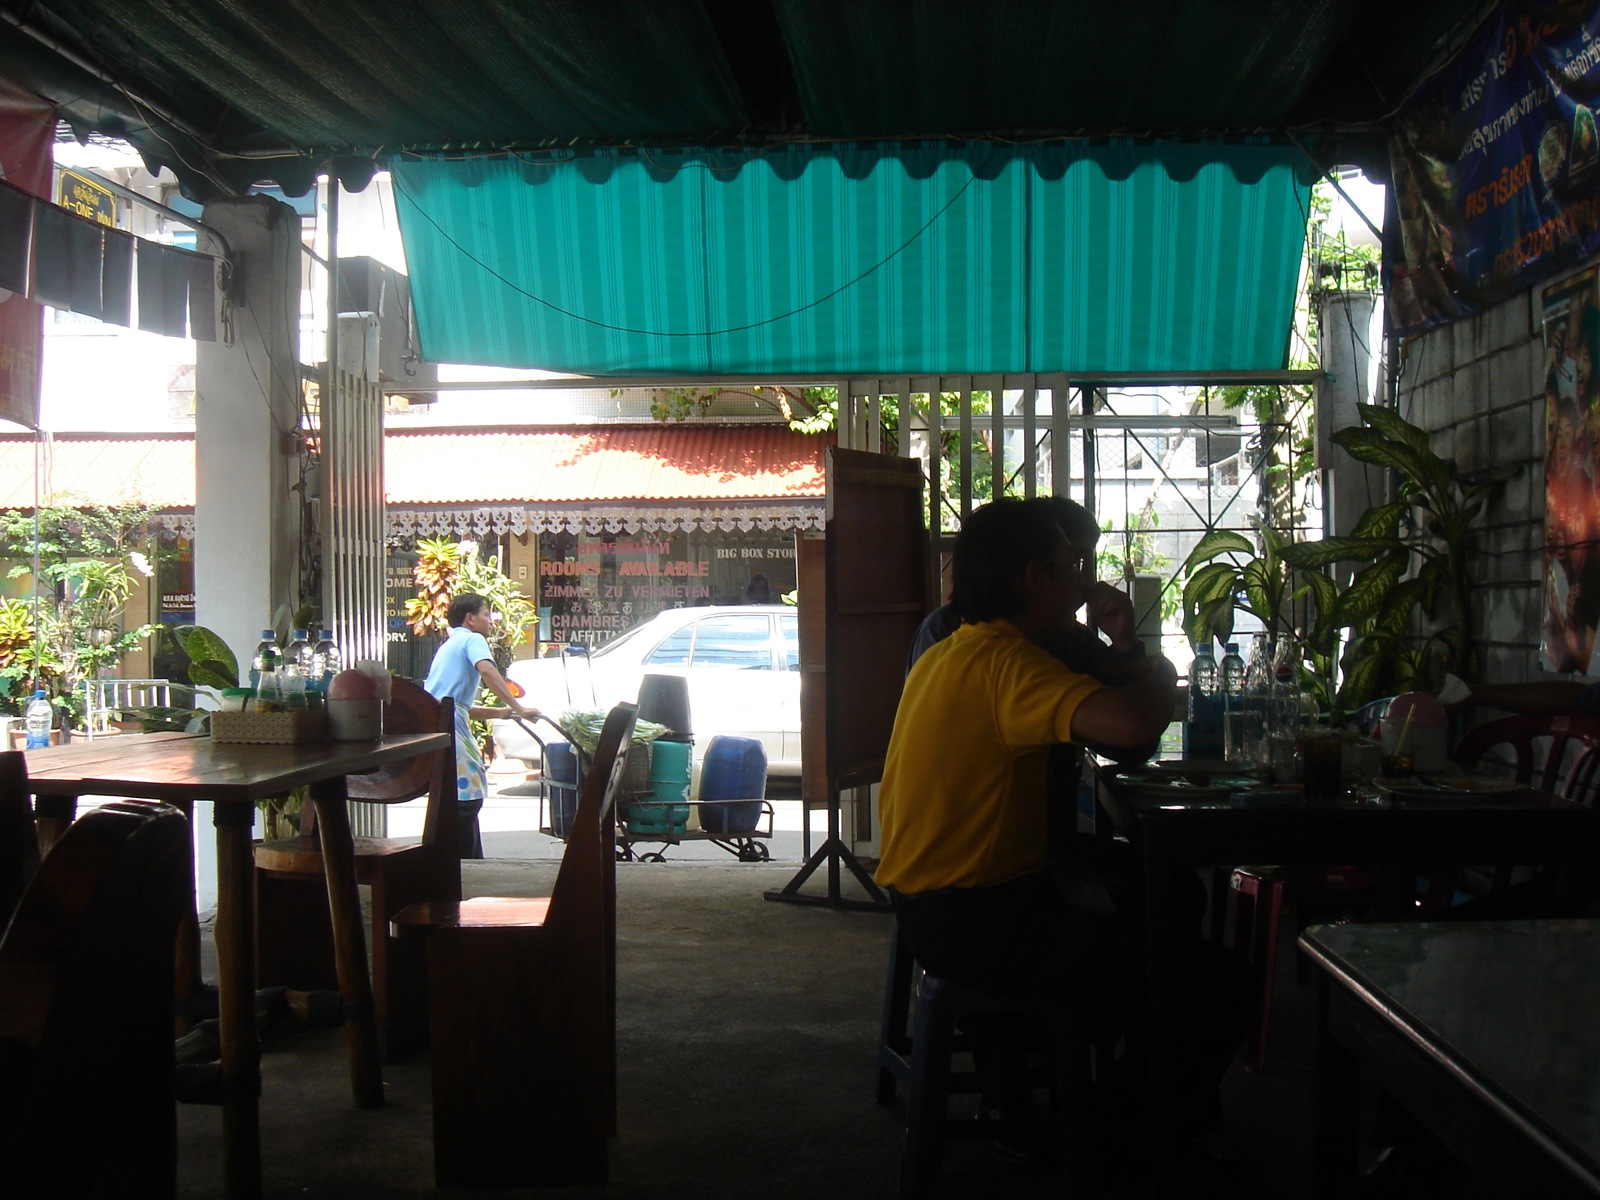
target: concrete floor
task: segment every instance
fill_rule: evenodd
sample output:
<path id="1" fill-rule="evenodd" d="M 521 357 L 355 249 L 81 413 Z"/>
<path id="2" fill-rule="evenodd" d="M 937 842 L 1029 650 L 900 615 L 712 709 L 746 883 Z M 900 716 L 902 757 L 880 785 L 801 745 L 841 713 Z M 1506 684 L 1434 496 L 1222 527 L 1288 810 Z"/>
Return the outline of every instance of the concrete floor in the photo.
<path id="1" fill-rule="evenodd" d="M 875 1050 L 889 920 L 881 914 L 771 903 L 762 894 L 791 880 L 799 858 L 768 864 L 743 863 L 719 859 L 620 864 L 618 872 L 619 1136 L 612 1142 L 610 1187 L 561 1190 L 563 1195 L 851 1200 L 895 1196 L 904 1103 L 882 1108 L 874 1102 Z M 321 1029 L 274 1041 L 265 1056 L 262 1113 L 265 1194 L 270 1197 L 395 1197 L 456 1195 L 433 1187 L 429 1082 L 425 1056 L 386 1068 L 387 1106 L 361 1111 L 351 1103 L 342 1033 Z M 1237 1066 L 1226 1084 L 1231 1126 L 1216 1139 L 1222 1148 L 1255 1161 L 1254 1184 L 1229 1192 L 1239 1198 L 1307 1195 L 1304 1163 L 1309 1140 L 1310 988 L 1296 987 L 1288 964 L 1281 979 L 1269 1073 L 1249 1075 Z M 1065 1180 L 1003 1168 L 979 1145 L 962 1145 L 947 1156 L 950 1196 L 1063 1195 Z M 180 1196 L 220 1197 L 217 1110 L 180 1107 Z M 541 894 L 552 884 L 558 861 L 550 855 L 464 863 L 466 894 Z"/>

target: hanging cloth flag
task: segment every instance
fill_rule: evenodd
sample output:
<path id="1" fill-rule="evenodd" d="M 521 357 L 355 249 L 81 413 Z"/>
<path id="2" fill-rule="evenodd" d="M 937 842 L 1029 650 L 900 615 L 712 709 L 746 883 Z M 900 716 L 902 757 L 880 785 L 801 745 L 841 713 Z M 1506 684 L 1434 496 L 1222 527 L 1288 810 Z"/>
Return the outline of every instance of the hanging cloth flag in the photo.
<path id="1" fill-rule="evenodd" d="M 107 228 L 104 233 L 104 255 L 101 265 L 102 321 L 127 327 L 131 325 L 134 246 L 136 239 L 130 234 Z"/>
<path id="2" fill-rule="evenodd" d="M 137 267 L 138 329 L 167 336 L 182 337 L 187 335 L 186 311 L 187 307 L 188 269 L 182 250 L 141 239 L 138 243 L 136 255 Z"/>
<path id="3" fill-rule="evenodd" d="M 212 256 L 184 251 L 188 292 L 188 315 L 190 335 L 196 341 L 216 341 L 216 261 Z"/>
<path id="4" fill-rule="evenodd" d="M 0 351 L 0 418 L 37 429 L 39 424 L 40 390 L 39 366 L 42 350 L 42 308 L 26 296 L 27 289 L 0 285 Z M 54 109 L 39 98 L 0 79 L 0 177 L 21 190 L 39 198 L 48 198 L 52 167 L 50 152 L 56 125 Z M 15 236 L 8 256 L 0 253 L 0 258 L 15 264 Z"/>
<path id="5" fill-rule="evenodd" d="M 101 315 L 102 228 L 98 223 L 79 217 L 54 204 L 39 204 L 35 213 L 33 298 L 43 304 L 97 318 Z"/>
<path id="6" fill-rule="evenodd" d="M 25 295 L 28 290 L 29 276 L 28 272 L 33 232 L 33 210 L 37 201 L 34 197 L 0 180 L 0 290 Z"/>

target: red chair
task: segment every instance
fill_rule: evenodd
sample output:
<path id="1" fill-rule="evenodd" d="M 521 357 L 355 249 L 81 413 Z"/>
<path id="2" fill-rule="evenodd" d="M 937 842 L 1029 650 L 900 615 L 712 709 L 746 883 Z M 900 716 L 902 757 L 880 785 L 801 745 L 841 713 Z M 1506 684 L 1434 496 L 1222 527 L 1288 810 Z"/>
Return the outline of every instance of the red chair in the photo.
<path id="1" fill-rule="evenodd" d="M 1309 924 L 1312 912 L 1331 911 L 1346 915 L 1354 912 L 1364 917 L 1383 913 L 1384 895 L 1373 890 L 1379 879 L 1377 873 L 1355 865 L 1319 867 L 1240 866 L 1230 871 L 1219 869 L 1213 873 L 1213 939 L 1221 940 L 1227 896 L 1221 889 L 1223 881 L 1234 895 L 1232 924 L 1227 944 L 1238 947 L 1242 930 L 1248 932 L 1244 950 L 1253 967 L 1258 1000 L 1247 1043 L 1246 1069 L 1253 1072 L 1264 1069 L 1282 914 L 1285 905 L 1295 908 L 1298 930 Z M 1393 696 L 1369 702 L 1350 715 L 1347 725 L 1363 736 L 1376 736 Z"/>

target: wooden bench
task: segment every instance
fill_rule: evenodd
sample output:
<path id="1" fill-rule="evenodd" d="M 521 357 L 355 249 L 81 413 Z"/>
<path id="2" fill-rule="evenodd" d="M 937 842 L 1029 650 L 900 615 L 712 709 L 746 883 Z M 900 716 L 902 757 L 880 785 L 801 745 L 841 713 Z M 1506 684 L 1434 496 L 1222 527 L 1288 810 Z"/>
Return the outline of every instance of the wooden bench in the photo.
<path id="1" fill-rule="evenodd" d="M 427 940 L 436 1181 L 439 1187 L 586 1185 L 607 1181 L 607 1136 L 615 1130 L 615 890 L 614 807 L 637 707 L 620 703 L 606 718 L 594 759 L 581 790 L 573 826 L 551 895 L 546 898 L 479 897 L 452 904 L 416 904 L 396 915 L 393 928 L 400 942 Z"/>

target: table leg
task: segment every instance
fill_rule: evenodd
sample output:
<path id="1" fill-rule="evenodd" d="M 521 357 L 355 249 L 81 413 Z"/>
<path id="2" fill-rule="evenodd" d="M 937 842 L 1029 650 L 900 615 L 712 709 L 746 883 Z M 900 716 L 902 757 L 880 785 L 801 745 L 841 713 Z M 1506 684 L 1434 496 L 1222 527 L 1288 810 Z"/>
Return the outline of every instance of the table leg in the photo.
<path id="1" fill-rule="evenodd" d="M 1332 1032 L 1330 1011 L 1334 984 L 1324 972 L 1319 972 L 1315 1098 L 1317 1119 L 1313 1153 L 1312 1195 L 1319 1200 L 1335 1200 L 1355 1194 L 1359 1156 L 1359 1126 L 1360 1084 L 1358 1061 Z"/>
<path id="2" fill-rule="evenodd" d="M 344 777 L 311 784 L 311 797 L 316 810 L 327 885 L 335 951 L 335 962 L 343 1004 L 354 1096 L 359 1107 L 374 1108 L 384 1104 L 380 1055 L 350 826 Z"/>
<path id="3" fill-rule="evenodd" d="M 1180 1184 L 1173 1148 L 1177 1123 L 1174 1102 L 1177 1053 L 1177 973 L 1172 941 L 1175 899 L 1169 886 L 1176 873 L 1169 855 L 1164 852 L 1159 831 L 1147 826 L 1143 829 L 1146 911 L 1147 1036 L 1149 1081 L 1149 1165 L 1152 1197 L 1174 1196 Z"/>
<path id="4" fill-rule="evenodd" d="M 214 807 L 218 864 L 218 901 L 215 929 L 218 963 L 219 1033 L 223 1090 L 223 1163 L 226 1192 L 230 1200 L 256 1200 L 261 1194 L 259 1107 L 261 1046 L 256 1024 L 252 833 L 255 806 L 245 803 L 218 803 Z"/>

